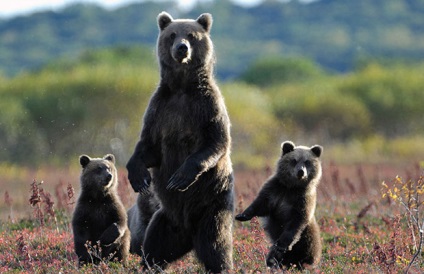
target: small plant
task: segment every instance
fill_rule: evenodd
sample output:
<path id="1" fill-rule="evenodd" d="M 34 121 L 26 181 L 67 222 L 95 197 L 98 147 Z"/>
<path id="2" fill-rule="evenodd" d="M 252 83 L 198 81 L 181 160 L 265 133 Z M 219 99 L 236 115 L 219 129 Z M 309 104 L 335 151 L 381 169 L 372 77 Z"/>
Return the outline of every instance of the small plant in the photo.
<path id="1" fill-rule="evenodd" d="M 422 254 L 424 235 L 424 214 L 422 214 L 424 206 L 424 179 L 422 175 L 416 182 L 410 180 L 406 182 L 401 179 L 398 175 L 390 188 L 384 181 L 383 184 L 383 198 L 388 197 L 398 203 L 406 214 L 404 218 L 406 219 L 410 235 L 412 239 L 412 249 L 413 255 L 410 261 L 405 258 L 399 257 L 395 259 L 399 263 L 408 263 L 408 265 L 405 272 L 408 273 L 410 269 L 415 262 Z"/>
<path id="2" fill-rule="evenodd" d="M 9 216 L 9 220 L 14 220 L 13 216 L 13 212 L 12 208 L 13 200 L 10 196 L 8 191 L 5 191 L 4 200 L 5 204 L 10 210 Z"/>
<path id="3" fill-rule="evenodd" d="M 39 221 L 41 226 L 44 226 L 47 219 L 53 219 L 57 229 L 57 221 L 55 212 L 54 207 L 54 202 L 52 198 L 50 193 L 45 191 L 41 186 L 43 184 L 43 180 L 39 183 L 34 179 L 31 185 L 31 195 L 29 199 L 29 203 L 34 209 L 33 213 L 35 218 Z M 44 208 L 41 207 L 44 205 Z"/>

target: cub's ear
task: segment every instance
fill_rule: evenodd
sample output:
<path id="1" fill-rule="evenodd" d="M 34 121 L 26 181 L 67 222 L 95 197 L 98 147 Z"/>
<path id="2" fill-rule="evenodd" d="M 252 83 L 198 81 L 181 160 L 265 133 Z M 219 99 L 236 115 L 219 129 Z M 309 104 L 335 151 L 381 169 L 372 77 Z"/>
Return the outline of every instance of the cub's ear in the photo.
<path id="1" fill-rule="evenodd" d="M 166 12 L 165 13 L 164 11 L 160 13 L 157 18 L 158 22 L 159 29 L 162 31 L 163 30 L 170 24 L 173 20 L 172 16 Z"/>
<path id="2" fill-rule="evenodd" d="M 321 153 L 322 155 L 323 147 L 319 145 L 315 145 L 311 147 L 311 151 L 317 156 L 315 157 L 320 157 Z"/>
<path id="3" fill-rule="evenodd" d="M 113 163 L 115 163 L 115 156 L 112 154 L 108 154 L 104 156 L 103 159 L 107 160 Z"/>
<path id="4" fill-rule="evenodd" d="M 89 156 L 85 155 L 81 155 L 79 159 L 80 161 L 80 165 L 81 163 L 82 168 L 85 168 L 91 160 L 91 158 Z"/>
<path id="5" fill-rule="evenodd" d="M 281 146 L 282 151 L 282 155 L 284 155 L 288 153 L 293 151 L 295 147 L 295 144 L 293 142 L 289 141 L 286 141 L 282 143 Z"/>
<path id="6" fill-rule="evenodd" d="M 212 26 L 213 18 L 212 20 L 212 15 L 208 13 L 203 13 L 198 17 L 196 21 L 203 27 L 206 32 L 209 32 Z"/>

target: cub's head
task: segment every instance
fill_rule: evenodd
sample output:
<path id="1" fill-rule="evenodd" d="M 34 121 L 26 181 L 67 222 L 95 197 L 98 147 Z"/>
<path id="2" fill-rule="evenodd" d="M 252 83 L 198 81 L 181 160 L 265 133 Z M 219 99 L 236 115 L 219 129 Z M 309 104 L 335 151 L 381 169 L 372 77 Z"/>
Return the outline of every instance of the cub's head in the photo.
<path id="1" fill-rule="evenodd" d="M 312 185 L 315 186 L 318 184 L 322 174 L 320 157 L 324 147 L 317 145 L 311 147 L 301 146 L 296 146 L 292 141 L 286 141 L 281 144 L 282 154 L 278 164 L 278 173 L 284 183 L 289 187 L 304 187 Z"/>
<path id="2" fill-rule="evenodd" d="M 91 158 L 86 155 L 81 155 L 79 159 L 82 167 L 81 178 L 81 187 L 83 191 L 89 191 L 93 193 L 93 194 L 100 191 L 106 191 L 117 186 L 117 173 L 115 165 L 115 158 L 113 154 L 108 154 L 101 158 Z"/>
<path id="3" fill-rule="evenodd" d="M 174 67 L 180 65 L 193 65 L 195 66 L 208 64 L 213 61 L 213 45 L 210 39 L 210 31 L 212 24 L 212 16 L 207 13 L 201 14 L 196 20 L 186 19 L 173 19 L 167 12 L 163 12 L 158 15 L 158 24 L 160 32 L 157 44 L 157 52 L 160 63 L 163 65 Z"/>

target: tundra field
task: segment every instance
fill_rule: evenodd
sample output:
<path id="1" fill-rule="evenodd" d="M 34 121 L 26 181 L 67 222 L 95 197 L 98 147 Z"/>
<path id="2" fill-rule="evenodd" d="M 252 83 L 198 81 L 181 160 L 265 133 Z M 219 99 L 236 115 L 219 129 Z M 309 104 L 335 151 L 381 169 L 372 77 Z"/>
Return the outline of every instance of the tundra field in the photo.
<path id="1" fill-rule="evenodd" d="M 423 166 L 418 163 L 399 165 L 380 164 L 352 165 L 347 166 L 323 162 L 323 177 L 318 188 L 318 197 L 316 217 L 320 226 L 323 245 L 323 257 L 317 269 L 304 269 L 304 273 L 422 273 L 424 268 L 423 236 L 424 224 L 424 189 Z M 75 168 L 64 169 L 44 168 L 33 170 L 9 166 L 1 168 L 0 184 L 3 191 L 0 203 L 1 214 L 0 233 L 0 273 L 79 273 L 73 245 L 73 239 L 70 222 L 75 202 L 79 192 L 79 169 Z M 275 272 L 266 268 L 265 259 L 270 244 L 260 224 L 260 219 L 254 218 L 250 222 L 242 223 L 235 221 L 233 254 L 234 262 L 233 273 L 270 273 Z M 271 166 L 257 171 L 235 171 L 236 213 L 241 212 L 254 198 L 262 184 L 275 168 Z M 140 257 L 131 254 L 127 267 L 115 262 L 105 261 L 98 265 L 85 266 L 83 273 L 131 273 L 140 271 Z M 170 265 L 166 273 L 201 273 L 205 271 L 191 254 Z M 119 173 L 119 193 L 127 209 L 134 202 L 136 196 L 126 178 L 126 170 L 121 169 Z M 94 257 L 96 253 L 96 246 L 89 247 Z M 299 272 L 290 269 L 288 273 Z"/>

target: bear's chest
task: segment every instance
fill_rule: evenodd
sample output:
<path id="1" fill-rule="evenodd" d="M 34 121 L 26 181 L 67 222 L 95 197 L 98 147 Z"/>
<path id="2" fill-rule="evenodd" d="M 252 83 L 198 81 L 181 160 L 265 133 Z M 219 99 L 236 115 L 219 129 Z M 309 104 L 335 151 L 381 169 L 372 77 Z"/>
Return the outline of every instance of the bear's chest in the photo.
<path id="1" fill-rule="evenodd" d="M 179 142 L 183 144 L 195 139 L 198 138 L 198 134 L 205 123 L 204 114 L 208 111 L 207 109 L 198 98 L 194 98 L 184 93 L 177 93 L 163 101 L 161 105 L 158 107 L 157 114 L 156 125 L 157 133 L 163 141 L 170 139 L 174 144 Z"/>
<path id="2" fill-rule="evenodd" d="M 283 198 L 285 197 L 274 197 L 274 199 L 271 199 L 271 209 L 272 215 L 277 216 L 278 216 L 279 219 L 283 218 L 288 215 L 290 215 L 290 214 L 293 209 L 293 205 L 287 201 L 288 200 Z"/>

